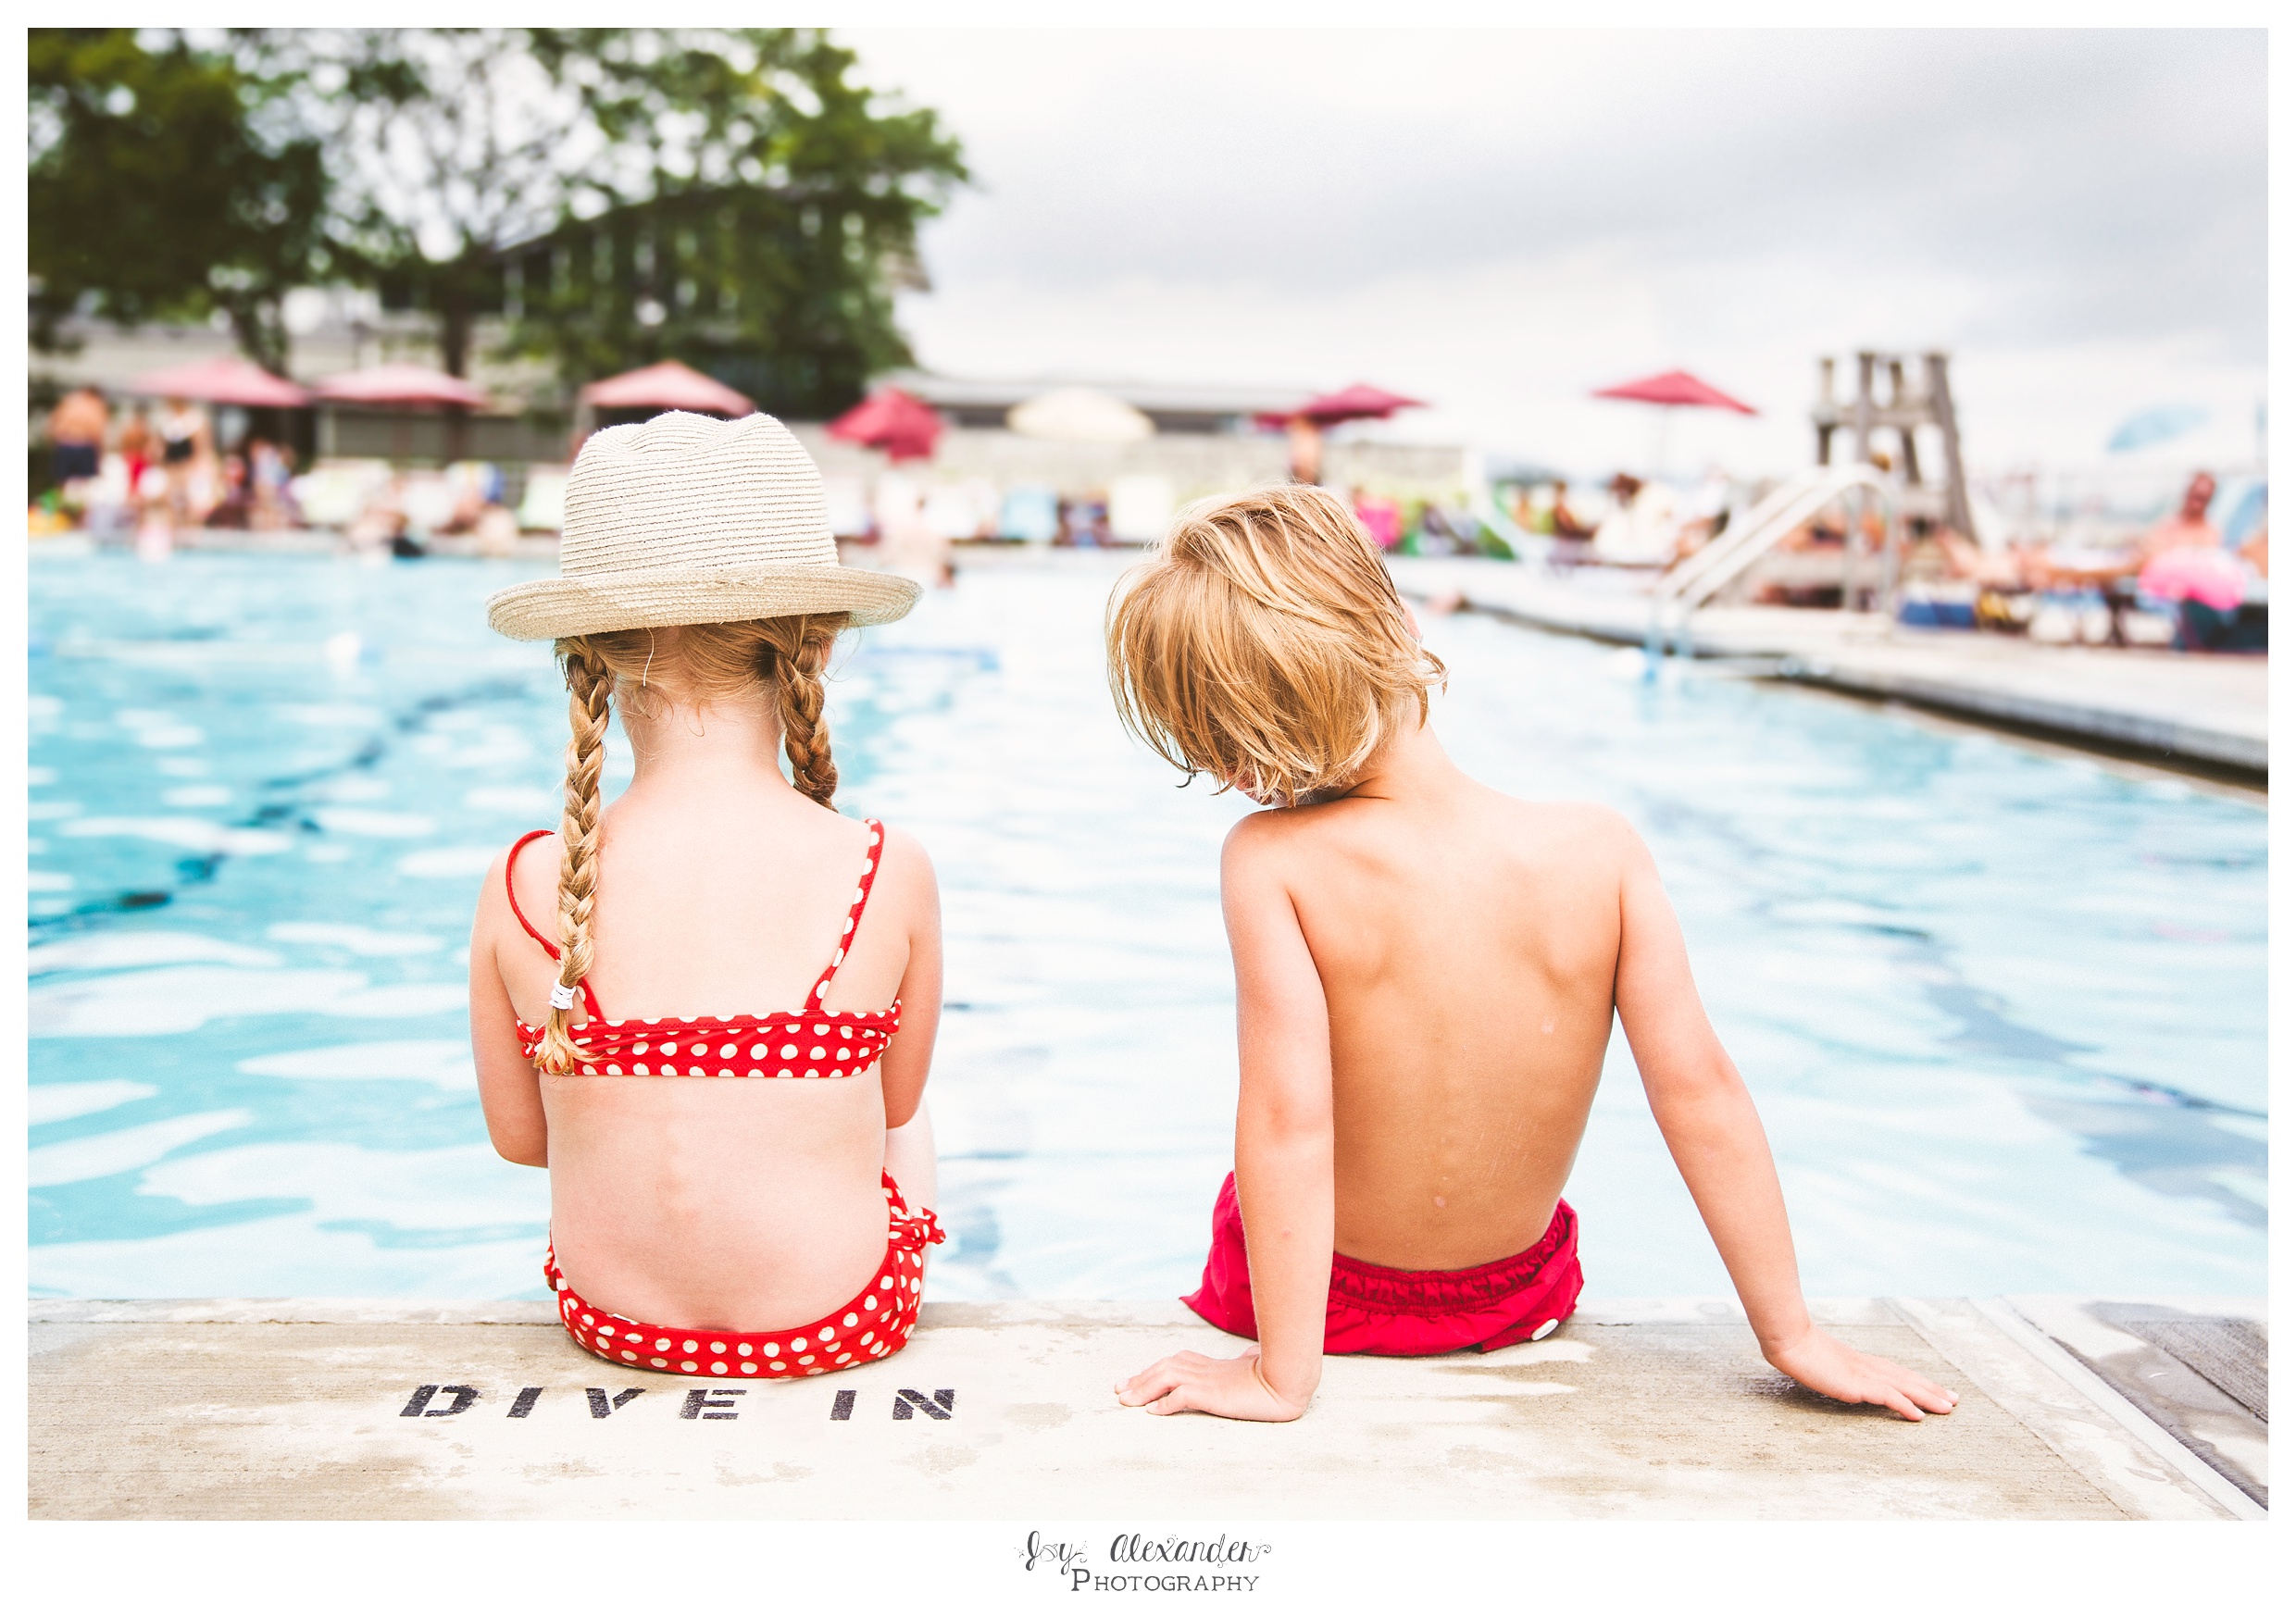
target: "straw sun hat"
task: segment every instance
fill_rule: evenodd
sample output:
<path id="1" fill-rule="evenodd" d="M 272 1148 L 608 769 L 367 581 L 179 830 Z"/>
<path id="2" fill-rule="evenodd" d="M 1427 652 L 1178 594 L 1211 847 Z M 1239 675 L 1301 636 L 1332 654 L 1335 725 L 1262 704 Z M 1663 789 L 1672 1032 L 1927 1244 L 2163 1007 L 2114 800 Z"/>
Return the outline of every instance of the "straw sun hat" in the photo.
<path id="1" fill-rule="evenodd" d="M 818 468 L 785 426 L 763 413 L 730 421 L 670 411 L 643 424 L 603 429 L 583 444 L 568 480 L 558 578 L 519 584 L 495 593 L 487 603 L 490 626 L 514 640 L 540 640 L 654 627 L 730 622 L 805 613 L 848 613 L 855 627 L 891 622 L 909 612 L 922 588 L 906 578 L 840 566 Z"/>

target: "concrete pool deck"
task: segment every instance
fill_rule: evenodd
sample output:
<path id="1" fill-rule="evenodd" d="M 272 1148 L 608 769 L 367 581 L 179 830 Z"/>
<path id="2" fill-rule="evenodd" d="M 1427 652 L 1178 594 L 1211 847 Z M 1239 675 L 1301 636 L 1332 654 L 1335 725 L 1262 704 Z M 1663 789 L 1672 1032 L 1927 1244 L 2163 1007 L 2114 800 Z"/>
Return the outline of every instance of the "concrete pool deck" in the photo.
<path id="1" fill-rule="evenodd" d="M 771 1384 L 738 1375 L 643 1374 L 591 1358 L 564 1338 L 546 1302 L 421 1304 L 344 1299 L 31 1303 L 30 1514 L 44 1519 L 823 1518 L 1218 1519 L 1688 1518 L 2227 1520 L 2262 1513 L 2194 1445 L 2262 1492 L 2264 1427 L 2226 1387 L 2262 1407 L 2263 1299 L 2201 1300 L 1817 1299 L 1820 1323 L 1862 1346 L 1923 1370 L 1962 1396 L 1955 1413 L 1916 1424 L 1814 1397 L 1766 1368 L 1734 1305 L 1701 1300 L 1591 1300 L 1554 1337 L 1498 1352 L 1414 1360 L 1335 1358 L 1310 1415 L 1284 1427 L 1147 1414 L 1115 1403 L 1114 1381 L 1180 1346 L 1221 1355 L 1242 1348 L 1171 1303 L 930 1303 L 917 1340 L 902 1354 L 847 1374 Z"/>
<path id="2" fill-rule="evenodd" d="M 2231 770 L 2261 783 L 2268 768 L 2267 664 L 2263 655 L 2208 655 L 2153 649 L 2038 645 L 2015 637 L 1972 631 L 1900 628 L 1879 615 L 1772 606 L 1715 605 L 1699 610 L 1689 626 L 1691 649 L 1699 656 L 1769 660 L 1779 678 L 2155 757 Z M 1390 558 L 1399 589 L 1417 602 L 1453 595 L 1476 611 L 1553 630 L 1639 648 L 1645 639 L 1651 603 L 1644 594 L 1620 584 L 1558 579 L 1534 565 L 1452 558 Z"/>

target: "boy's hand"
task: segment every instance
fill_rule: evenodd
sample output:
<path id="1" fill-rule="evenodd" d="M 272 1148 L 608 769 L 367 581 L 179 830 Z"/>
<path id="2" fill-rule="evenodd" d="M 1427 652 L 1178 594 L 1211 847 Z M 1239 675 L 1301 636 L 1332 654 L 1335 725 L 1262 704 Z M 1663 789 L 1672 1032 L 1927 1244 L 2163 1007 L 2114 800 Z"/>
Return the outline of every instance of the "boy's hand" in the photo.
<path id="1" fill-rule="evenodd" d="M 1841 1401 L 1879 1405 L 1910 1421 L 1921 1421 L 1926 1415 L 1949 1413 L 1958 1401 L 1957 1395 L 1890 1361 L 1859 1350 L 1812 1326 L 1794 1341 L 1765 1349 L 1765 1356 L 1774 1367 L 1812 1390 Z"/>
<path id="2" fill-rule="evenodd" d="M 1307 1400 L 1292 1401 L 1268 1384 L 1260 1370 L 1260 1349 L 1256 1345 L 1232 1360 L 1215 1360 L 1192 1351 L 1180 1351 L 1155 1363 L 1116 1388 L 1120 1402 L 1128 1406 L 1145 1406 L 1151 1413 L 1167 1414 L 1194 1411 L 1237 1420 L 1289 1423 L 1304 1413 Z"/>

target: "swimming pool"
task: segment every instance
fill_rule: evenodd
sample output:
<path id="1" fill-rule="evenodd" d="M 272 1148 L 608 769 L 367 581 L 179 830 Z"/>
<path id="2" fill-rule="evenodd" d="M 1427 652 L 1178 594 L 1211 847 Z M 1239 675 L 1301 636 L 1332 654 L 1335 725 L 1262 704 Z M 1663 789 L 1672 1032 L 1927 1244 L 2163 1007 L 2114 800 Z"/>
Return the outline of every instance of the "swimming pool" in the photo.
<path id="1" fill-rule="evenodd" d="M 481 600 L 533 565 L 198 555 L 166 563 L 44 553 L 31 564 L 31 1284 L 38 1296 L 536 1296 L 546 1180 L 493 1156 L 470 1085 L 463 1008 L 468 907 L 487 859 L 523 829 L 553 824 L 566 715 L 543 648 L 502 642 L 482 628 Z M 2265 809 L 2259 803 L 1695 667 L 1646 686 L 1636 655 L 1458 615 L 1427 622 L 1454 677 L 1437 725 L 1467 768 L 1519 795 L 1590 797 L 1621 808 L 1651 842 L 1682 916 L 1703 994 L 1768 1123 L 1812 1293 L 2262 1292 L 2265 1282 Z M 1230 1145 L 1233 1000 L 1217 903 L 1217 844 L 1248 803 L 1189 788 L 1118 732 L 1102 678 L 1097 628 L 1113 564 L 980 570 L 852 650 L 830 692 L 845 810 L 898 821 L 931 850 L 943 883 L 950 1000 L 931 1088 L 951 1240 L 931 1267 L 932 1297 L 1163 1297 L 1192 1286 Z M 1596 1295 L 1710 1294 L 1728 1289 L 1616 1041 L 1571 1188 Z M 607 787 L 630 772 L 618 740 Z"/>

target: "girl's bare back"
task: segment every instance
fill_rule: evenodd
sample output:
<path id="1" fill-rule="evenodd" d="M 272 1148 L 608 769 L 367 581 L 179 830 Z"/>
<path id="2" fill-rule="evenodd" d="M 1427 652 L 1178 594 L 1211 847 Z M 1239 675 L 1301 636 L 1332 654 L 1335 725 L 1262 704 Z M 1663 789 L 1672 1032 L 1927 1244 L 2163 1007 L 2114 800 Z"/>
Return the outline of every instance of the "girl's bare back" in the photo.
<path id="1" fill-rule="evenodd" d="M 1331 1036 L 1336 1250 L 1374 1263 L 1414 1269 L 1460 1269 L 1506 1258 L 1540 1239 L 1561 1195 L 1587 1120 L 1608 1041 L 1619 932 L 1616 815 L 1589 805 L 1528 803 L 1473 784 L 1436 803 L 1359 793 L 1321 805 L 1257 814 L 1243 827 L 1284 881 L 1324 988 Z"/>
<path id="2" fill-rule="evenodd" d="M 940 1001 L 938 908 L 930 864 L 913 839 L 889 829 L 874 884 L 822 1005 L 847 1013 L 903 1004 L 904 1023 L 873 1072 L 815 1079 L 538 1075 L 518 1049 L 516 1024 L 546 1019 L 561 966 L 518 922 L 519 912 L 547 935 L 555 926 L 564 849 L 550 837 L 519 854 L 507 889 L 498 859 L 481 898 L 472 942 L 474 1040 L 492 1132 L 505 1156 L 550 1168 L 554 1245 L 564 1274 L 594 1304 L 667 1324 L 718 1329 L 778 1329 L 842 1303 L 885 1254 L 887 1128 L 908 1124 L 921 1100 Z M 753 709 L 680 710 L 630 720 L 641 773 L 600 821 L 589 984 L 608 1020 L 730 1018 L 796 1009 L 842 939 L 866 857 L 869 828 L 796 793 L 771 765 L 779 727 Z"/>

